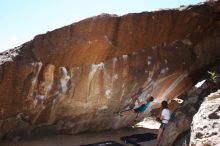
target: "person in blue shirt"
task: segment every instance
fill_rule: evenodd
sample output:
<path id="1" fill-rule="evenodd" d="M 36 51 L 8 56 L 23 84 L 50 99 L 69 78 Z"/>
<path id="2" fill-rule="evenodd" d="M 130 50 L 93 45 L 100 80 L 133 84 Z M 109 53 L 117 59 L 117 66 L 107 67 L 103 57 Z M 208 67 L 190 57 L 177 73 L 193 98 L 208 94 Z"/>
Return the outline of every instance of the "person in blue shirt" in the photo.
<path id="1" fill-rule="evenodd" d="M 126 111 L 122 111 L 118 113 L 122 116 L 125 115 L 133 114 L 131 113 L 137 113 L 136 119 L 137 119 L 139 114 L 142 113 L 150 106 L 154 99 L 154 97 L 150 95 L 150 96 L 147 97 L 146 100 L 142 101 L 142 102 L 137 98 L 138 105 L 140 105 L 138 108 L 132 109 Z"/>

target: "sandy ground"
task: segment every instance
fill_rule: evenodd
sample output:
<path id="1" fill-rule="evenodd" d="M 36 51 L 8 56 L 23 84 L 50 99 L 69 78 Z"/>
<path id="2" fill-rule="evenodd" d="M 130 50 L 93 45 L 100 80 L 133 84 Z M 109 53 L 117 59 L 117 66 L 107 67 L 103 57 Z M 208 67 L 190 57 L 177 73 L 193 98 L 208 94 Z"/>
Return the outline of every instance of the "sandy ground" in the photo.
<path id="1" fill-rule="evenodd" d="M 157 133 L 157 130 L 155 129 L 149 129 L 144 126 L 140 124 L 140 127 L 120 129 L 121 130 L 107 131 L 96 133 L 84 133 L 76 135 L 59 135 L 49 136 L 41 138 L 35 139 L 25 140 L 9 142 L 0 143 L 0 146 L 76 146 L 86 144 L 90 144 L 95 143 L 112 140 L 122 144 L 124 143 L 120 140 L 120 137 L 125 136 L 129 136 L 135 134 L 141 134 L 149 132 L 150 133 Z M 151 141 L 139 143 L 140 144 L 144 146 L 153 146 L 155 142 L 155 140 L 153 140 Z"/>

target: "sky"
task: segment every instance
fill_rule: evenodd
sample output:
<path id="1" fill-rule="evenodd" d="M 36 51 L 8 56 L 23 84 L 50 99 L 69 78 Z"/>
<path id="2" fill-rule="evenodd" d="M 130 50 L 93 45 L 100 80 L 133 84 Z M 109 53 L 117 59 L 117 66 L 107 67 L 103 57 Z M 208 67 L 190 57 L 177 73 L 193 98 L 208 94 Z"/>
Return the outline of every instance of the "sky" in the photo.
<path id="1" fill-rule="evenodd" d="M 205 0 L 0 0 L 0 52 L 20 45 L 24 43 L 33 39 L 36 35 L 45 33 L 53 30 L 73 23 L 92 16 L 95 16 L 102 13 L 116 14 L 120 16 L 129 13 L 134 13 L 146 11 L 151 11 L 158 10 L 164 8 L 175 8 L 182 5 L 196 4 Z"/>

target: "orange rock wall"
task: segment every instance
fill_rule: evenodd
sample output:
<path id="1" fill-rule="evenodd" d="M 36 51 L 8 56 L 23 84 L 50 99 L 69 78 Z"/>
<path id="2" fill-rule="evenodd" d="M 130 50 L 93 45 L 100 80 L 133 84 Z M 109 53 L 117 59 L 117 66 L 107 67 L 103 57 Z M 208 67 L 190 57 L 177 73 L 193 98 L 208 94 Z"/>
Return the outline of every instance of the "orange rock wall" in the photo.
<path id="1" fill-rule="evenodd" d="M 20 120 L 25 121 L 32 128 L 50 125 L 56 130 L 66 130 L 71 133 L 76 133 L 89 130 L 100 130 L 123 127 L 129 125 L 132 121 L 132 116 L 125 117 L 125 119 L 118 119 L 115 113 L 128 107 L 135 102 L 132 97 L 141 86 L 144 90 L 139 99 L 145 99 L 148 94 L 152 94 L 156 98 L 155 104 L 165 99 L 171 99 L 175 97 L 191 87 L 193 80 L 203 74 L 204 72 L 192 76 L 191 74 L 207 67 L 217 60 L 219 53 L 220 40 L 219 23 L 219 1 L 212 5 L 206 4 L 198 6 L 193 6 L 189 7 L 184 10 L 166 10 L 154 12 L 145 12 L 137 14 L 130 14 L 122 16 L 101 15 L 83 20 L 68 26 L 37 36 L 31 41 L 26 43 L 19 47 L 0 54 L 1 61 L 0 70 L 0 109 L 1 113 L 0 118 L 1 122 L 0 129 L 16 129 L 16 122 Z M 8 130 L 2 130 L 0 136 L 8 133 Z"/>

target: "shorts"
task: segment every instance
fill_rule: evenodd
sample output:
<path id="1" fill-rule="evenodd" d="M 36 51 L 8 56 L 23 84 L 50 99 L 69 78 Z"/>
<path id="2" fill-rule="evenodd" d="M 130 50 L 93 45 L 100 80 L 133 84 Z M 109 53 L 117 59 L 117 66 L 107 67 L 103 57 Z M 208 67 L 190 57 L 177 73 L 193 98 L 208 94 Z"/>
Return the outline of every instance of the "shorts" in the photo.
<path id="1" fill-rule="evenodd" d="M 142 104 L 144 105 L 142 105 L 139 107 L 135 109 L 134 110 L 135 113 L 143 113 L 146 109 L 146 105 Z"/>
<path id="2" fill-rule="evenodd" d="M 135 109 L 134 110 L 135 113 L 140 113 L 140 112 L 139 108 Z"/>
<path id="3" fill-rule="evenodd" d="M 160 128 L 161 129 L 163 129 L 164 131 L 165 127 L 166 124 L 165 123 L 161 123 Z"/>

